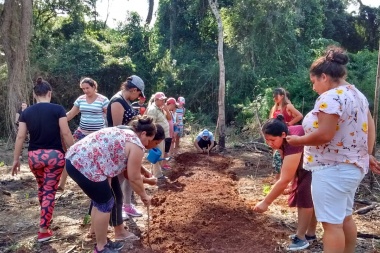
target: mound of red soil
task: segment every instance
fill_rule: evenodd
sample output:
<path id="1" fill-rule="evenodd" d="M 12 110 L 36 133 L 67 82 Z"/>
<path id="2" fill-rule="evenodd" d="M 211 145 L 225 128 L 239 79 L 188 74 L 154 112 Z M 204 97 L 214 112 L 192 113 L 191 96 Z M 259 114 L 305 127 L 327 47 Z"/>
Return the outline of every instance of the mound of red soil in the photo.
<path id="1" fill-rule="evenodd" d="M 267 227 L 267 216 L 253 213 L 250 207 L 239 198 L 236 188 L 236 174 L 227 171 L 231 161 L 227 158 L 214 154 L 210 156 L 201 154 L 189 153 L 183 153 L 176 158 L 176 165 L 173 172 L 169 177 L 171 181 L 159 189 L 152 201 L 149 237 L 152 250 L 157 252 L 274 252 L 278 246 L 276 241 L 272 240 L 271 229 Z M 144 235 L 143 245 L 148 245 L 148 230 Z"/>

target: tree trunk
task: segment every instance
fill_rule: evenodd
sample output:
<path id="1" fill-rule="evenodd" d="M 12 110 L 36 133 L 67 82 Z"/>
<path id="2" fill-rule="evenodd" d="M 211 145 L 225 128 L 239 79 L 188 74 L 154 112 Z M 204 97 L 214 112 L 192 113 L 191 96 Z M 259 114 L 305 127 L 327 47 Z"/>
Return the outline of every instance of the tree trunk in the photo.
<path id="1" fill-rule="evenodd" d="M 219 150 L 222 151 L 225 149 L 225 91 L 225 70 L 223 50 L 223 27 L 222 20 L 220 14 L 218 10 L 218 5 L 217 0 L 208 0 L 212 11 L 217 21 L 218 25 L 218 48 L 219 70 L 219 86 L 218 109 L 218 123 L 217 121 L 219 140 Z"/>
<path id="2" fill-rule="evenodd" d="M 15 115 L 22 101 L 28 102 L 29 95 L 32 87 L 32 82 L 27 80 L 27 75 L 29 64 L 28 49 L 31 38 L 32 22 L 32 0 L 4 0 L 4 8 L 0 18 L 1 20 L 1 43 L 3 47 L 7 64 L 8 75 L 7 80 L 7 92 L 6 121 L 6 130 L 8 134 L 12 135 L 16 133 L 15 119 Z"/>
<path id="3" fill-rule="evenodd" d="M 154 0 L 148 0 L 148 14 L 146 20 L 146 25 L 150 25 L 150 24 L 152 20 L 154 5 Z"/>
<path id="4" fill-rule="evenodd" d="M 176 19 L 176 4 L 175 0 L 171 0 L 170 4 L 170 8 L 169 25 L 170 32 L 169 43 L 169 50 L 171 55 L 173 55 L 174 44 L 173 37 L 174 37 L 176 24 L 175 25 Z"/>
<path id="5" fill-rule="evenodd" d="M 375 92 L 374 103 L 374 107 L 373 116 L 375 124 L 375 131 L 377 134 L 378 124 L 378 109 L 379 105 L 380 87 L 380 39 L 379 42 L 378 61 L 376 80 Z M 370 172 L 370 189 L 373 190 L 374 180 L 374 176 L 372 172 Z M 375 143 L 372 154 L 375 156 L 376 152 L 376 141 Z"/>

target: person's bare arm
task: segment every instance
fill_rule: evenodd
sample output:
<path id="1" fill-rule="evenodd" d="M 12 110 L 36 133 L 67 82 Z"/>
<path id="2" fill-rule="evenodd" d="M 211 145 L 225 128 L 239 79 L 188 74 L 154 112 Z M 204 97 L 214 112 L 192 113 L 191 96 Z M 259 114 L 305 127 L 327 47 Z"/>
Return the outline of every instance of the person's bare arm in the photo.
<path id="1" fill-rule="evenodd" d="M 78 115 L 80 111 L 79 108 L 80 107 L 75 106 L 74 105 L 70 111 L 66 113 L 67 117 L 67 121 L 69 121 L 77 115 Z"/>
<path id="2" fill-rule="evenodd" d="M 195 139 L 194 144 L 194 145 L 197 150 L 197 151 L 202 152 L 204 151 L 199 147 L 197 139 Z"/>
<path id="3" fill-rule="evenodd" d="M 290 126 L 291 126 L 295 124 L 301 120 L 302 120 L 303 116 L 292 104 L 288 104 L 286 108 L 290 113 L 293 119 L 289 122 L 286 123 Z"/>
<path id="4" fill-rule="evenodd" d="M 372 154 L 376 139 L 375 126 L 375 124 L 372 116 L 370 112 L 369 111 L 367 116 L 368 120 L 368 143 L 369 163 L 369 167 L 373 173 L 380 174 L 380 164 L 377 160 Z"/>
<path id="5" fill-rule="evenodd" d="M 268 119 L 269 119 L 273 118 L 273 114 L 275 106 L 273 106 L 270 111 Z"/>
<path id="6" fill-rule="evenodd" d="M 62 137 L 67 149 L 71 146 L 73 145 L 74 141 L 73 137 L 69 128 L 67 118 L 65 117 L 61 117 L 59 120 L 60 133 Z"/>
<path id="7" fill-rule="evenodd" d="M 115 102 L 111 104 L 111 114 L 113 123 L 113 127 L 114 126 L 122 125 L 122 123 L 124 112 L 125 111 L 122 105 L 118 102 Z"/>
<path id="8" fill-rule="evenodd" d="M 141 174 L 145 176 L 147 178 L 148 178 L 152 177 L 152 173 L 146 168 L 143 166 L 141 166 Z"/>
<path id="9" fill-rule="evenodd" d="M 147 194 L 144 187 L 143 182 L 143 180 L 141 174 L 141 164 L 143 156 L 143 150 L 135 144 L 131 143 L 127 143 L 125 147 L 125 151 L 128 157 L 127 167 L 127 171 L 128 179 L 130 183 L 133 190 L 138 194 L 145 205 L 149 206 L 150 204 L 150 199 L 151 199 Z"/>
<path id="10" fill-rule="evenodd" d="M 261 212 L 265 212 L 269 206 L 277 197 L 281 195 L 288 185 L 294 178 L 302 156 L 302 152 L 286 156 L 283 161 L 280 178 L 274 185 L 272 189 L 268 195 L 260 202 L 254 207 L 254 211 Z"/>
<path id="11" fill-rule="evenodd" d="M 327 114 L 319 111 L 318 116 L 318 129 L 312 133 L 302 136 L 296 136 L 288 135 L 286 138 L 287 142 L 291 145 L 299 146 L 303 145 L 304 146 L 316 146 L 320 145 L 325 144 L 331 141 L 335 135 L 337 124 L 338 124 L 339 116 L 335 114 Z"/>
<path id="12" fill-rule="evenodd" d="M 171 120 L 172 118 L 171 114 L 166 104 L 165 104 L 162 109 L 163 109 L 165 115 L 167 120 Z"/>
<path id="13" fill-rule="evenodd" d="M 14 156 L 12 168 L 12 176 L 17 174 L 20 170 L 20 158 L 19 158 L 21 154 L 23 146 L 23 144 L 27 135 L 27 130 L 26 123 L 24 122 L 20 122 L 16 139 L 14 152 Z"/>
<path id="14" fill-rule="evenodd" d="M 373 153 L 373 148 L 375 144 L 376 137 L 375 128 L 375 124 L 372 116 L 369 110 L 367 115 L 368 125 L 368 153 L 371 154 Z"/>

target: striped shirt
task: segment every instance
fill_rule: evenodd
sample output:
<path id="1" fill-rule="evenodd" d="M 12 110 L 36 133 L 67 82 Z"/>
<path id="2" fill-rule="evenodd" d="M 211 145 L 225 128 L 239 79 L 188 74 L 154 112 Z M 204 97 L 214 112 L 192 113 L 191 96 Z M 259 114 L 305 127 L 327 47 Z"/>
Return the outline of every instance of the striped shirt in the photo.
<path id="1" fill-rule="evenodd" d="M 183 127 L 184 123 L 183 124 L 183 119 L 185 112 L 185 108 L 181 107 L 183 108 L 177 108 L 176 110 L 176 114 L 177 120 L 176 118 L 177 123 L 176 121 L 178 127 L 181 127 L 179 128 Z"/>
<path id="2" fill-rule="evenodd" d="M 79 128 L 82 130 L 91 132 L 96 131 L 106 126 L 104 116 L 103 117 L 104 110 L 106 110 L 109 103 L 108 98 L 98 93 L 96 99 L 92 104 L 87 103 L 85 94 L 75 99 L 74 106 L 78 107 L 81 114 L 80 123 Z"/>

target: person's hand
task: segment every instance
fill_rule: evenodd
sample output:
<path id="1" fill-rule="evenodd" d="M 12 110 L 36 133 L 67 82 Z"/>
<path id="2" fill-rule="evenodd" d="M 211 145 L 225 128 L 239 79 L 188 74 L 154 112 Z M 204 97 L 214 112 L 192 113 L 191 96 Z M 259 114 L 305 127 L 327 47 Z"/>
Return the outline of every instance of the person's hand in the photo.
<path id="1" fill-rule="evenodd" d="M 141 195 L 141 199 L 145 206 L 150 206 L 151 202 L 151 197 L 146 194 L 142 196 Z"/>
<path id="2" fill-rule="evenodd" d="M 203 149 L 199 148 L 197 148 L 197 150 L 199 153 L 203 153 L 204 152 Z"/>
<path id="3" fill-rule="evenodd" d="M 12 176 L 19 174 L 17 173 L 20 172 L 20 160 L 18 159 L 19 160 L 15 160 L 13 161 L 12 170 Z"/>
<path id="4" fill-rule="evenodd" d="M 263 200 L 264 201 L 260 201 L 258 204 L 257 203 L 253 209 L 253 211 L 260 213 L 262 213 L 268 210 L 269 204 L 268 204 Z"/>
<path id="5" fill-rule="evenodd" d="M 143 177 L 143 183 L 145 183 L 151 185 L 156 185 L 157 183 L 157 178 L 153 176 L 149 177 Z"/>
<path id="6" fill-rule="evenodd" d="M 300 144 L 300 138 L 302 137 L 293 135 L 288 135 L 287 137 L 286 135 L 286 140 L 290 145 L 295 146 L 300 146 L 303 144 Z"/>
<path id="7" fill-rule="evenodd" d="M 370 155 L 369 158 L 369 166 L 372 172 L 376 174 L 380 174 L 380 162 L 378 161 L 377 160 L 373 155 Z"/>
<path id="8" fill-rule="evenodd" d="M 143 173 L 143 176 L 146 178 L 150 178 L 154 175 L 146 169 L 145 169 Z"/>

